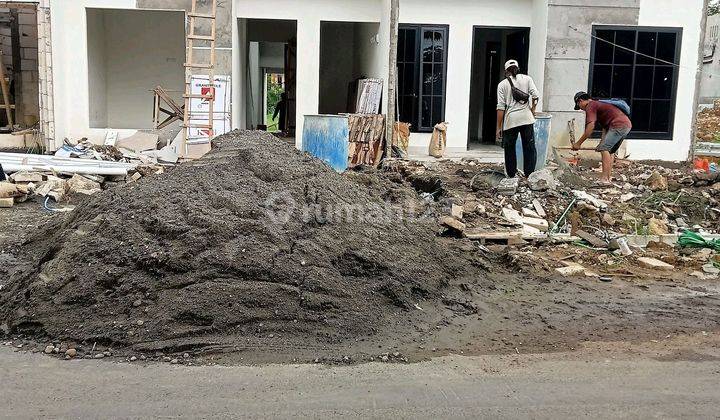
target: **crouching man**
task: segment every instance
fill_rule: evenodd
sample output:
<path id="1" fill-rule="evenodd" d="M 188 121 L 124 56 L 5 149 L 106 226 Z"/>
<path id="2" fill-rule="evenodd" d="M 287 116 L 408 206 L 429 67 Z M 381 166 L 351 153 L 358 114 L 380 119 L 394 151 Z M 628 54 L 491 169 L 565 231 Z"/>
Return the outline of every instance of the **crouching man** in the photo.
<path id="1" fill-rule="evenodd" d="M 579 150 L 582 144 L 591 136 L 597 125 L 602 129 L 602 140 L 595 150 L 601 153 L 602 161 L 602 174 L 600 182 L 607 185 L 611 182 L 612 170 L 615 159 L 615 155 L 632 128 L 632 124 L 628 116 L 617 106 L 607 102 L 594 100 L 585 92 L 579 92 L 574 96 L 575 110 L 584 110 L 586 117 L 586 128 L 579 140 L 572 146 L 573 150 Z"/>

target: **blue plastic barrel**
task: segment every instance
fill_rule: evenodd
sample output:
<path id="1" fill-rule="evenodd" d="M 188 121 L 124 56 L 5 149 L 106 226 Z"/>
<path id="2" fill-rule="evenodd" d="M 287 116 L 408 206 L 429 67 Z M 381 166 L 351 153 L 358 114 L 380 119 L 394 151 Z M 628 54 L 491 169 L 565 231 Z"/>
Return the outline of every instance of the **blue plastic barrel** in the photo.
<path id="1" fill-rule="evenodd" d="M 551 127 L 552 116 L 547 113 L 536 113 L 536 121 L 534 125 L 534 136 L 537 154 L 536 170 L 544 168 L 546 164 L 548 156 L 548 149 Z M 516 145 L 516 153 L 518 165 L 517 167 L 522 171 L 524 161 L 523 158 L 522 142 L 519 136 Z"/>
<path id="2" fill-rule="evenodd" d="M 305 115 L 302 142 L 302 150 L 308 152 L 314 156 L 324 161 L 338 172 L 342 172 L 347 169 L 348 165 L 349 145 L 349 124 L 347 116 L 335 115 Z"/>

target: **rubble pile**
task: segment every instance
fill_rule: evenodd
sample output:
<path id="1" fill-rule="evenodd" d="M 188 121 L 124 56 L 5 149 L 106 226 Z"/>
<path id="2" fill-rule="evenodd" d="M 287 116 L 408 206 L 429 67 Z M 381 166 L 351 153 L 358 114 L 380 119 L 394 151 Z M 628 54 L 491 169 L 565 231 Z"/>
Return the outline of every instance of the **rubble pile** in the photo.
<path id="1" fill-rule="evenodd" d="M 478 241 L 489 250 L 499 250 L 532 273 L 569 276 L 583 274 L 594 277 L 633 276 L 632 268 L 639 266 L 660 271 L 668 269 L 664 264 L 683 266 L 687 274 L 714 276 L 713 264 L 720 264 L 720 259 L 714 250 L 676 249 L 679 236 L 686 231 L 696 232 L 708 239 L 720 238 L 720 174 L 694 170 L 690 167 L 671 168 L 632 162 L 619 162 L 615 179 L 611 186 L 596 183 L 601 168 L 593 166 L 574 167 L 564 162 L 554 163 L 524 179 L 505 179 L 500 166 L 482 164 L 467 158 L 460 162 L 443 161 L 427 163 L 393 160 L 386 162 L 382 170 L 390 174 L 401 174 L 402 181 L 414 187 L 438 209 L 439 219 L 448 234 Z M 652 258 L 659 263 L 653 264 L 639 258 Z"/>
<path id="2" fill-rule="evenodd" d="M 720 142 L 720 101 L 715 101 L 713 108 L 708 108 L 699 112 L 697 120 L 697 138 L 706 142 Z"/>
<path id="3" fill-rule="evenodd" d="M 476 283 L 484 277 L 474 263 L 475 253 L 457 251 L 452 241 L 436 236 L 438 226 L 434 219 L 398 218 L 397 209 L 387 207 L 374 190 L 332 170 L 328 166 L 263 132 L 234 132 L 217 139 L 212 152 L 202 159 L 177 166 L 174 170 L 92 196 L 65 217 L 55 219 L 28 241 L 19 260 L 23 261 L 0 291 L 0 328 L 7 334 L 25 334 L 33 337 L 148 350 L 200 348 L 227 341 L 247 345 L 249 339 L 331 343 L 369 336 L 382 329 L 392 328 L 407 316 L 415 320 L 422 316 L 418 301 L 454 303 L 444 290 L 449 280 L 469 278 Z M 82 189 L 90 187 L 77 180 Z"/>
<path id="4" fill-rule="evenodd" d="M 173 167 L 178 159 L 177 155 L 165 149 L 156 150 L 157 136 L 139 133 L 112 145 L 96 145 L 85 139 L 75 143 L 66 140 L 66 144 L 57 151 L 54 156 L 0 153 L 0 164 L 4 171 L 9 172 L 6 183 L 12 183 L 20 193 L 6 194 L 5 199 L 14 198 L 13 204 L 8 199 L 3 203 L 3 207 L 10 207 L 33 196 L 53 199 L 56 203 L 71 202 L 79 196 L 87 196 L 122 184 L 134 182 L 145 176 L 161 174 L 168 168 Z M 48 210 L 59 210 L 48 206 L 47 199 L 45 205 Z"/>

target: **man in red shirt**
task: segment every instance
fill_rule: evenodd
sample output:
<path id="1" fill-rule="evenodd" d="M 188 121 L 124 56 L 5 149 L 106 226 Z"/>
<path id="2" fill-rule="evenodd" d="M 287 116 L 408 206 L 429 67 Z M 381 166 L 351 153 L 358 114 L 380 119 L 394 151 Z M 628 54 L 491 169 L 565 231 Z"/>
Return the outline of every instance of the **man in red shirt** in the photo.
<path id="1" fill-rule="evenodd" d="M 579 150 L 582 144 L 591 136 L 597 125 L 602 129 L 602 140 L 595 150 L 601 153 L 602 161 L 602 174 L 600 182 L 605 183 L 610 183 L 614 160 L 614 156 L 631 130 L 633 125 L 627 115 L 619 108 L 612 104 L 594 100 L 585 92 L 578 92 L 575 96 L 575 110 L 584 110 L 586 115 L 586 127 L 582 136 L 573 146 L 573 150 Z"/>

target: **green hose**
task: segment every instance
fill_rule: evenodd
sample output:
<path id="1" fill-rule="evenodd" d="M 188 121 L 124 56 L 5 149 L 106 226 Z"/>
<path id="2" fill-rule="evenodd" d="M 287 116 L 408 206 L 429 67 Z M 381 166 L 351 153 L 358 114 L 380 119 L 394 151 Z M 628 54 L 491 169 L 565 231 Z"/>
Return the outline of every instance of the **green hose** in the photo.
<path id="1" fill-rule="evenodd" d="M 698 234 L 690 231 L 686 231 L 678 238 L 678 243 L 681 247 L 694 248 L 709 248 L 714 250 L 720 252 L 720 239 L 711 240 L 707 240 Z"/>

